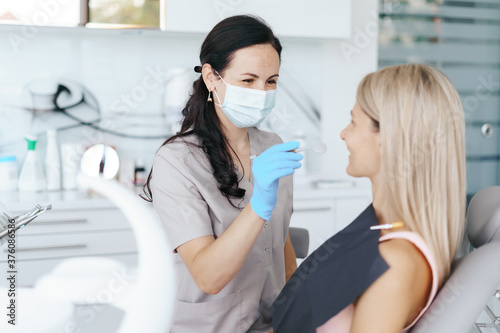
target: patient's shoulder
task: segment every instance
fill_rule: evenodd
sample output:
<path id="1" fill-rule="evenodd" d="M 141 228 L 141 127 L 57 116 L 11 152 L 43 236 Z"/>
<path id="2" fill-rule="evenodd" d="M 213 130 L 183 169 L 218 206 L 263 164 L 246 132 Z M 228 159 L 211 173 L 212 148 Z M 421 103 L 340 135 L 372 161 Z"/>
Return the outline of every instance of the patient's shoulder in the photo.
<path id="1" fill-rule="evenodd" d="M 432 269 L 426 257 L 415 244 L 406 239 L 399 238 L 395 238 L 386 241 L 379 244 L 379 249 L 382 256 L 389 266 L 392 273 L 392 283 L 395 288 L 405 293 L 407 299 L 412 300 L 412 306 L 414 313 L 418 313 L 427 303 L 432 284 Z"/>
<path id="2" fill-rule="evenodd" d="M 400 238 L 395 238 L 379 243 L 379 249 L 382 256 L 389 266 L 388 270 L 373 283 L 359 298 L 356 302 L 351 332 L 393 332 L 400 331 L 414 321 L 425 306 L 428 300 L 432 283 L 432 272 L 425 257 L 411 241 Z M 387 317 L 387 313 L 391 313 L 391 317 Z"/>
<path id="3" fill-rule="evenodd" d="M 406 239 L 400 238 L 393 238 L 379 244 L 379 249 L 382 256 L 388 263 L 410 269 L 414 269 L 421 268 L 431 273 L 431 269 L 425 256 L 415 244 Z"/>
<path id="4" fill-rule="evenodd" d="M 405 239 L 399 238 L 395 238 L 380 243 L 379 248 L 381 255 L 395 273 L 405 279 L 398 280 L 401 282 L 405 282 L 410 285 L 412 281 L 424 279 L 428 281 L 432 280 L 432 271 L 428 261 L 424 254 L 411 242 Z"/>

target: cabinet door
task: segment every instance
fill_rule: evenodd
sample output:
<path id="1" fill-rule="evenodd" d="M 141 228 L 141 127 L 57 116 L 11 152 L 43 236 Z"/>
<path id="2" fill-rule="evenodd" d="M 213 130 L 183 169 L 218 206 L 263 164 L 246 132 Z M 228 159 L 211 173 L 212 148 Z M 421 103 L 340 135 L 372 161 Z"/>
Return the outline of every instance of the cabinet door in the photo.
<path id="1" fill-rule="evenodd" d="M 309 232 L 309 249 L 308 253 L 310 254 L 334 234 L 334 222 L 333 199 L 331 200 L 302 200 L 294 202 L 294 212 L 291 219 L 290 226 L 293 227 L 306 228 Z"/>
<path id="2" fill-rule="evenodd" d="M 64 259 L 68 259 L 72 257 L 93 256 L 104 256 L 113 258 L 127 256 L 136 256 L 137 252 L 136 244 L 134 234 L 129 230 L 109 232 L 96 232 L 68 234 L 36 235 L 30 235 L 16 238 L 15 268 L 16 274 L 16 279 L 19 287 L 31 286 L 42 275 L 48 272 Z M 7 263 L 7 248 L 3 247 L 0 252 L 0 271 L 5 272 L 9 271 Z M 0 280 L 0 287 L 5 286 L 8 280 Z"/>
<path id="3" fill-rule="evenodd" d="M 135 264 L 137 253 L 137 249 L 135 237 L 128 222 L 120 211 L 115 208 L 100 208 L 89 210 L 77 209 L 73 210 L 61 209 L 55 209 L 47 212 L 32 222 L 25 228 L 16 231 L 15 256 L 15 263 L 16 279 L 18 287 L 26 287 L 33 286 L 34 282 L 43 275 L 51 271 L 57 264 L 66 259 L 87 256 L 101 256 L 113 258 L 128 264 Z M 7 259 L 8 259 L 7 247 L 0 247 L 0 271 L 8 271 Z M 0 287 L 5 286 L 8 280 L 0 280 Z M 21 212 L 13 212 L 14 217 Z"/>
<path id="4" fill-rule="evenodd" d="M 216 0 L 212 1 L 200 0 L 182 1 L 166 0 L 166 22 L 161 28 L 167 31 L 196 32 L 207 33 L 221 20 L 230 16 L 250 13 L 260 16 L 270 24 L 277 35 L 282 36 L 310 38 L 331 38 L 344 39 L 350 37 L 351 29 L 351 0 L 315 0 L 301 1 L 279 0 L 270 1 L 266 0 L 254 0 L 250 1 L 236 0 Z"/>
<path id="5" fill-rule="evenodd" d="M 50 210 L 46 212 L 25 227 L 17 231 L 17 236 L 24 236 L 38 234 L 69 233 L 96 230 L 102 230 L 131 229 L 130 225 L 120 210 L 114 209 L 75 210 Z M 23 212 L 13 212 L 12 215 L 15 216 Z"/>
<path id="6" fill-rule="evenodd" d="M 70 234 L 30 235 L 16 237 L 15 257 L 17 261 L 27 260 L 50 259 L 64 258 L 78 256 L 114 254 L 129 254 L 137 252 L 135 237 L 132 231 L 128 230 L 121 230 L 110 232 L 86 232 Z M 5 246 L 1 251 L 0 263 L 6 262 L 7 258 L 7 249 Z"/>
<path id="7" fill-rule="evenodd" d="M 16 279 L 17 287 L 22 288 L 27 288 L 34 287 L 36 281 L 44 275 L 48 274 L 59 264 L 65 260 L 72 259 L 70 258 L 66 258 L 62 259 L 48 259 L 40 260 L 18 261 L 16 264 L 17 270 Z M 125 254 L 123 255 L 119 254 L 117 255 L 105 255 L 103 256 L 123 263 L 126 267 L 137 267 L 137 254 Z M 4 272 L 8 271 L 6 262 L 0 262 L 0 271 Z M 0 279 L 0 288 L 7 287 L 8 283 L 7 279 Z"/>

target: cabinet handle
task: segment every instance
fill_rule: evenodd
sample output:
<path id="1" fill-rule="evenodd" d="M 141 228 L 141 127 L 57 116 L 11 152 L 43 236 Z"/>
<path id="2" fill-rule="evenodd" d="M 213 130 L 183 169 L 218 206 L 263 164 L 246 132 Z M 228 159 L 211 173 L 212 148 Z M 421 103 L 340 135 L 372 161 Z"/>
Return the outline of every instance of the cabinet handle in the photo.
<path id="1" fill-rule="evenodd" d="M 83 249 L 87 248 L 87 244 L 75 244 L 73 245 L 66 245 L 52 246 L 38 247 L 34 247 L 18 248 L 17 247 L 16 252 L 31 252 L 42 251 L 51 250 L 72 249 Z M 4 249 L 4 252 L 8 252 L 8 249 Z"/>
<path id="2" fill-rule="evenodd" d="M 76 224 L 87 223 L 88 221 L 87 219 L 83 218 L 75 218 L 73 219 L 64 219 L 58 220 L 34 221 L 34 222 L 30 224 L 30 226 L 37 225 L 50 225 L 69 224 Z"/>
<path id="3" fill-rule="evenodd" d="M 326 207 L 322 207 L 300 208 L 294 208 L 293 211 L 296 212 L 307 212 L 324 211 L 328 211 L 332 210 L 332 207 L 324 206 Z"/>

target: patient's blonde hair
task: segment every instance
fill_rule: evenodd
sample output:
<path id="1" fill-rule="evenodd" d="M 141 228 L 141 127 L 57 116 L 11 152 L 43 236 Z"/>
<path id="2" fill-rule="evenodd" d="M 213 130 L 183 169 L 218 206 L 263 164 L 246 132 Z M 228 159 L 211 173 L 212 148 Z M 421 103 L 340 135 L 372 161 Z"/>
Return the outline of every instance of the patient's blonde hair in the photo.
<path id="1" fill-rule="evenodd" d="M 406 226 L 421 235 L 435 256 L 438 267 L 441 283 L 448 274 L 453 259 L 463 237 L 466 197 L 464 129 L 464 120 L 461 102 L 458 93 L 449 79 L 441 72 L 428 66 L 412 64 L 387 67 L 366 76 L 359 85 L 357 93 L 357 101 L 361 108 L 375 121 L 379 123 L 381 146 L 381 174 L 380 181 L 385 185 L 386 207 L 385 211 L 391 221 L 403 220 Z"/>

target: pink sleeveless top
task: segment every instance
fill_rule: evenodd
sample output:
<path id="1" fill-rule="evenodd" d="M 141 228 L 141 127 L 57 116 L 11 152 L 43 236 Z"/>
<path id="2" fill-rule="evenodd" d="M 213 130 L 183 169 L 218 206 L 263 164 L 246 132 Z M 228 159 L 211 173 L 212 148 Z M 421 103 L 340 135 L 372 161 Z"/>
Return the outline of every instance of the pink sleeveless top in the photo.
<path id="1" fill-rule="evenodd" d="M 430 295 L 425 307 L 424 308 L 417 317 L 409 326 L 405 327 L 402 333 L 407 332 L 421 317 L 429 307 L 437 293 L 439 280 L 437 266 L 431 253 L 425 242 L 417 233 L 409 231 L 401 231 L 397 232 L 391 232 L 379 238 L 379 242 L 381 242 L 392 239 L 399 238 L 406 239 L 415 245 L 422 253 L 428 262 L 432 272 L 432 285 Z M 354 306 L 351 304 L 344 309 L 321 326 L 316 329 L 316 333 L 349 333 L 354 312 Z"/>

